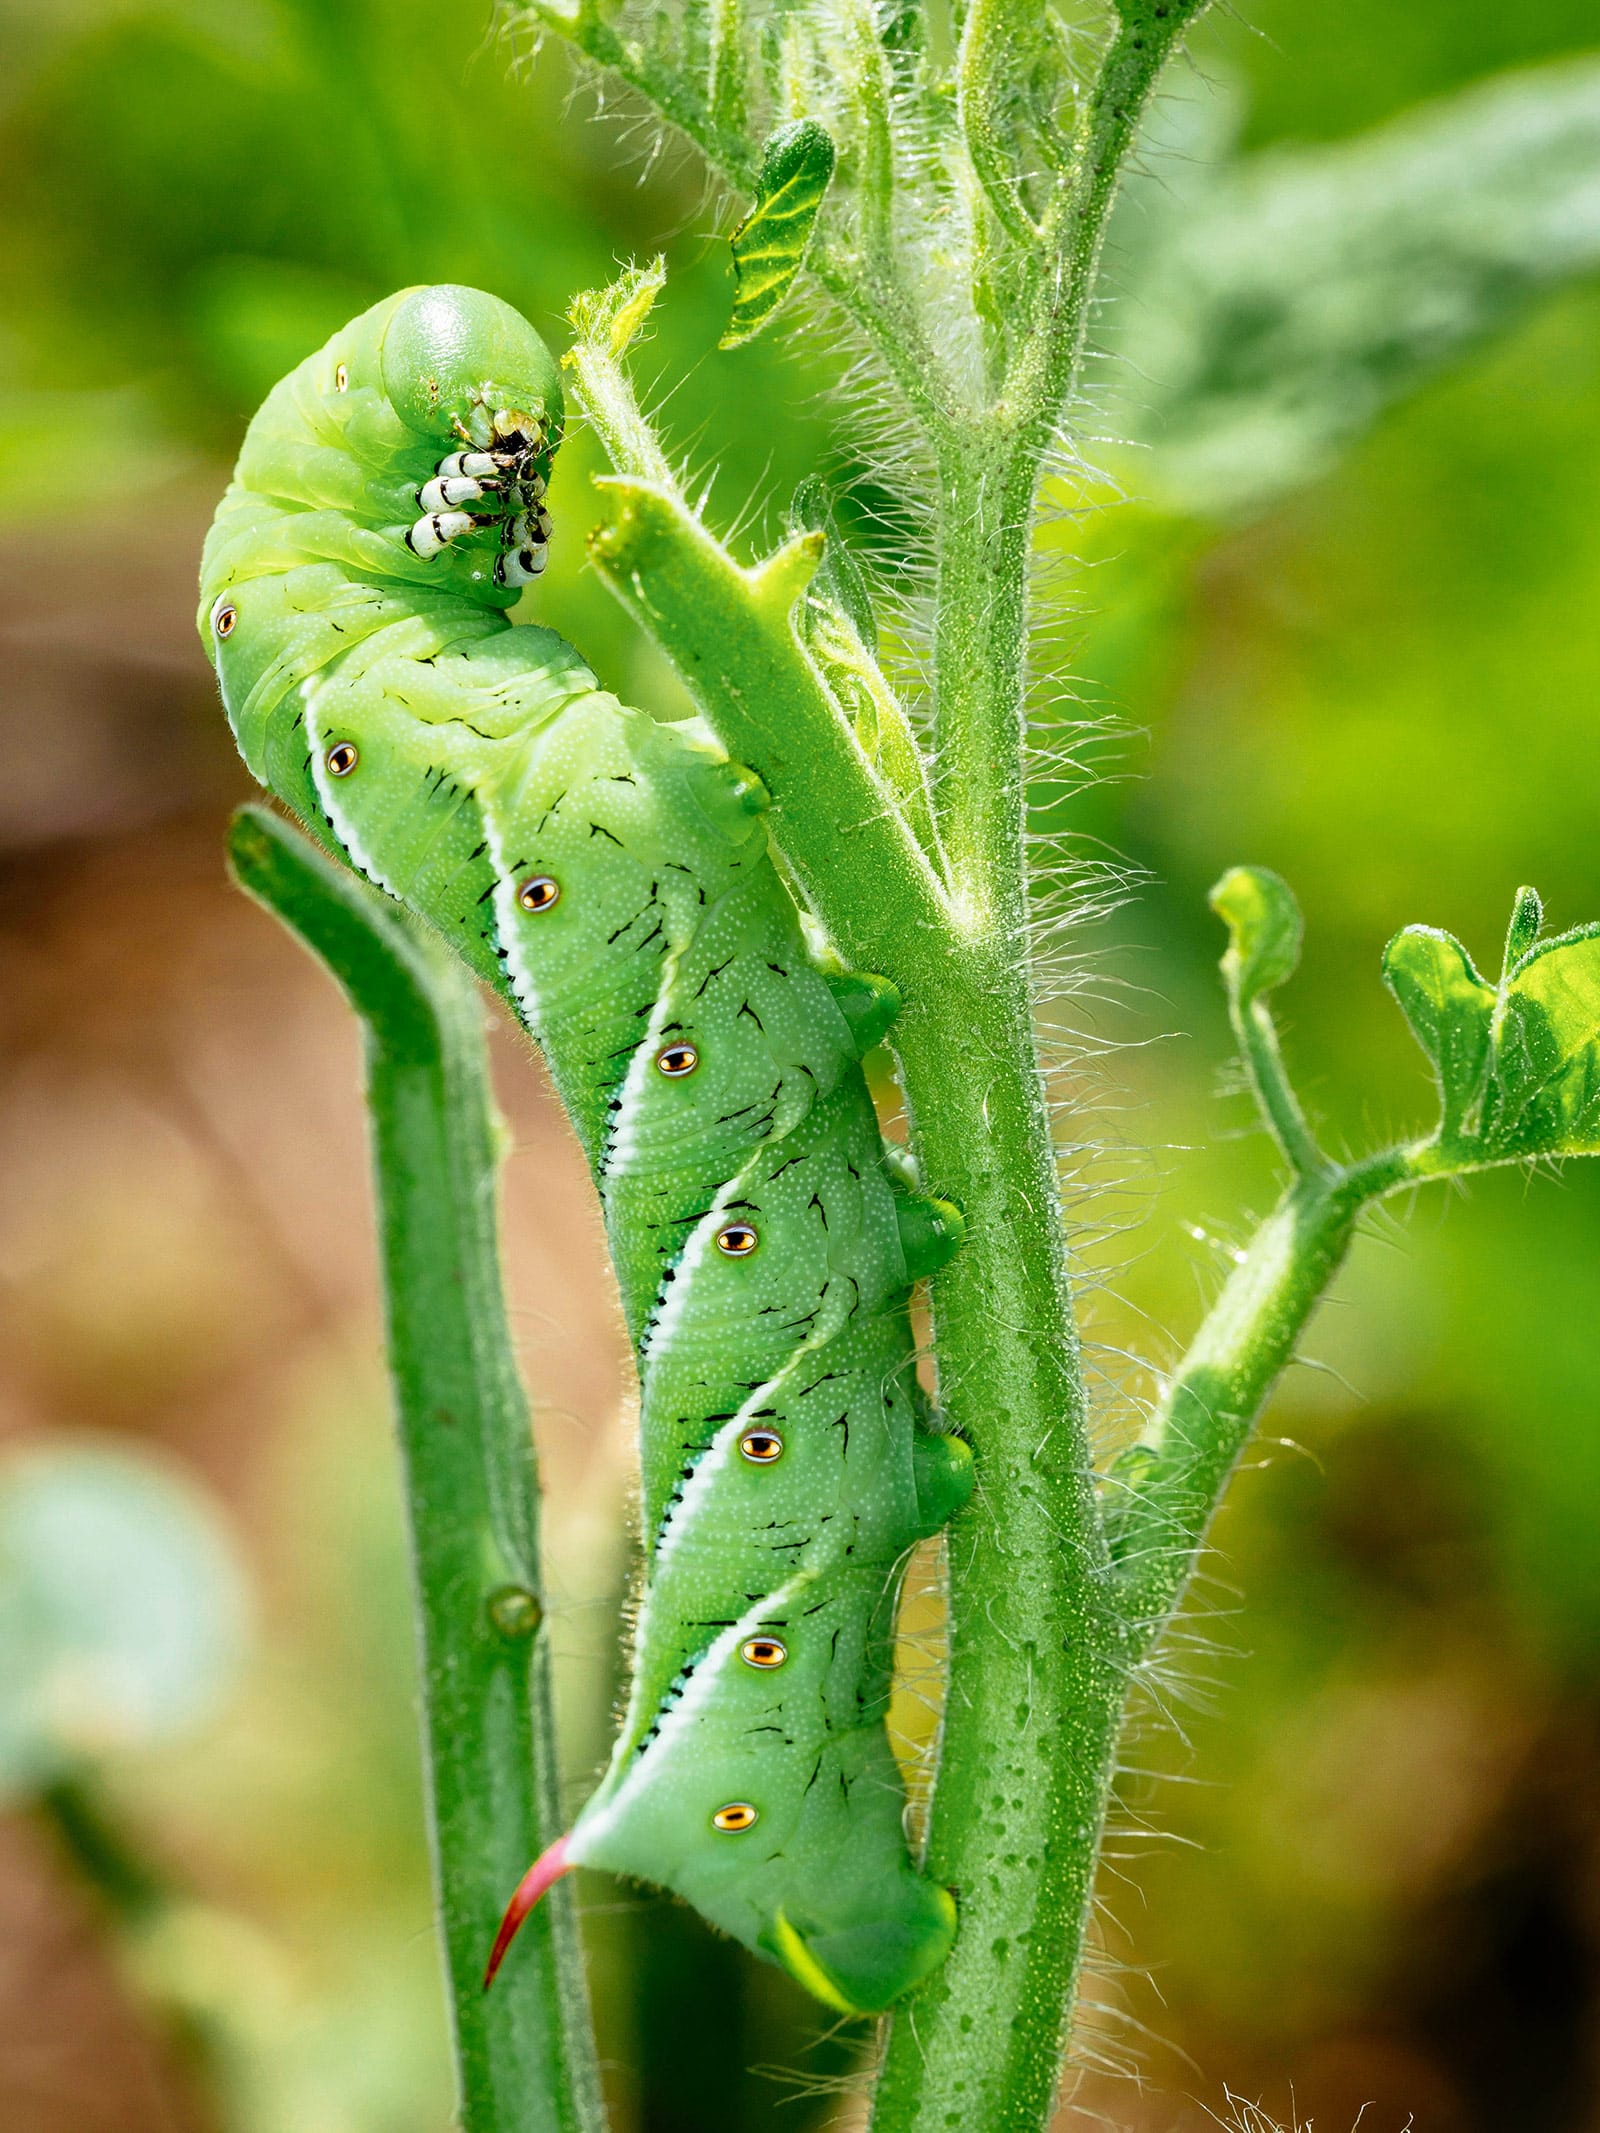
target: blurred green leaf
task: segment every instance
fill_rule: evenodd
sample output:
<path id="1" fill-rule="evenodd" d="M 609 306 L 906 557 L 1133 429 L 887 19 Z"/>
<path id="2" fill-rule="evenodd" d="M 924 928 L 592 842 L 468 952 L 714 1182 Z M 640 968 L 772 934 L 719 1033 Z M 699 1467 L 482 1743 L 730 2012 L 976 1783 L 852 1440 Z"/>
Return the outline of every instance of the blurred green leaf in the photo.
<path id="1" fill-rule="evenodd" d="M 1450 935 L 1425 927 L 1407 928 L 1391 942 L 1384 961 L 1385 977 L 1431 1062 L 1441 1091 L 1440 1153 L 1463 1166 L 1600 1152 L 1600 924 L 1527 946 L 1493 988 L 1478 974 L 1464 948 Z M 1512 949 L 1526 941 L 1530 912 L 1537 925 L 1537 899 L 1524 890 L 1517 899 L 1509 940 Z"/>
<path id="2" fill-rule="evenodd" d="M 1210 891 L 1209 903 L 1229 928 L 1230 944 L 1221 963 L 1230 989 L 1242 1006 L 1285 983 L 1299 965 L 1303 928 L 1297 901 L 1283 878 L 1267 868 L 1240 867 L 1230 870 Z"/>
<path id="3" fill-rule="evenodd" d="M 1216 514 L 1252 513 L 1317 475 L 1392 402 L 1523 316 L 1540 294 L 1600 270 L 1600 64 L 1590 59 L 1500 77 L 1350 141 L 1207 165 L 1228 109 L 1180 112 L 1177 141 L 1164 154 L 1159 143 L 1173 118 L 1158 119 L 1150 171 L 1120 223 L 1125 298 L 1110 317 L 1118 419 L 1154 453 L 1140 485 L 1177 509 Z"/>
<path id="4" fill-rule="evenodd" d="M 235 1550 L 214 1509 L 198 1488 L 154 1458 L 99 1444 L 50 1443 L 14 1452 L 0 1468 L 0 1717 L 0 1797 L 32 1794 L 105 1751 L 147 1746 L 185 1733 L 207 1722 L 233 1680 L 246 1628 L 246 1593 Z"/>
<path id="5" fill-rule="evenodd" d="M 737 286 L 733 313 L 719 344 L 724 350 L 744 344 L 763 330 L 791 288 L 801 267 L 836 162 L 834 142 L 819 121 L 805 118 L 780 129 L 768 140 L 758 178 L 755 205 L 729 238 Z"/>

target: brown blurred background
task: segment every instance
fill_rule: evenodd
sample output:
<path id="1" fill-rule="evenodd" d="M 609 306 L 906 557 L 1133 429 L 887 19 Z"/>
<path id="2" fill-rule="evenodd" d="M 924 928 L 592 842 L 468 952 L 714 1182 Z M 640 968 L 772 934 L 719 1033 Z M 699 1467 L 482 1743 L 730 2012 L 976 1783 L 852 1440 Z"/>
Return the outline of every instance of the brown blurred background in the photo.
<path id="1" fill-rule="evenodd" d="M 0 31 L 0 1325 L 0 2126 L 8 2133 L 441 2133 L 450 2108 L 415 1764 L 410 1628 L 379 1344 L 356 1034 L 326 980 L 222 875 L 223 825 L 248 791 L 192 629 L 196 554 L 244 421 L 273 377 L 389 286 L 443 275 L 496 287 L 558 338 L 567 295 L 665 243 L 672 277 L 645 363 L 676 449 L 717 477 L 710 514 L 757 546 L 803 473 L 821 466 L 862 549 L 893 568 L 896 515 L 832 423 L 826 341 L 785 335 L 719 355 L 729 283 L 697 175 L 673 156 L 644 170 L 546 54 L 514 69 L 481 0 L 8 0 Z M 1092 721 L 1106 783 L 1038 782 L 1061 870 L 1114 850 L 1146 877 L 1117 915 L 1081 932 L 1092 988 L 1059 1008 L 1086 1295 L 1107 1441 L 1126 1428 L 1272 1184 L 1227 1064 L 1206 884 L 1237 860 L 1278 866 L 1307 907 L 1307 967 L 1286 1000 L 1294 1065 L 1335 1139 L 1356 1147 L 1427 1118 L 1426 1076 L 1376 978 L 1383 940 L 1406 921 L 1449 925 L 1491 964 L 1517 883 L 1538 884 L 1557 927 L 1600 916 L 1595 767 L 1600 751 L 1600 51 L 1578 0 L 1258 5 L 1216 24 L 1155 128 L 1113 250 L 1095 422 L 1138 448 L 1107 455 L 1133 502 L 1052 527 L 1068 604 L 1039 680 L 1041 761 Z M 1331 2132 L 1505 2133 L 1600 2133 L 1600 1178 L 1580 1167 L 1421 1202 L 1361 1245 L 1225 1514 L 1213 1568 L 1135 1741 L 1105 1907 L 1090 2070 L 1062 2125 L 1199 2133 L 1228 2090 Z M 626 1360 L 584 1168 L 524 1046 L 501 1031 L 507 1278 L 543 1456 L 565 1763 L 579 1798 L 603 1748 L 616 1681 L 631 1468 Z M 674 1905 L 595 1880 L 586 1892 L 603 2047 L 623 2133 L 849 2123 L 855 2043 Z M 594 448 L 575 438 L 558 474 L 556 563 L 540 607 L 623 692 L 655 702 L 671 685 L 581 566 Z"/>

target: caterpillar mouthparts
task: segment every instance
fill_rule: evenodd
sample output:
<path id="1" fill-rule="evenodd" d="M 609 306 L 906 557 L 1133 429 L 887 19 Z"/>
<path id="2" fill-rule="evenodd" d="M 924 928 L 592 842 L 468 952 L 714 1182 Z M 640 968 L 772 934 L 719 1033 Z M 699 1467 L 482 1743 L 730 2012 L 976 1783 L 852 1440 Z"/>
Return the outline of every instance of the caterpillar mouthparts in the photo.
<path id="1" fill-rule="evenodd" d="M 488 430 L 488 447 L 447 453 L 439 460 L 431 477 L 415 491 L 421 516 L 405 533 L 408 547 L 427 561 L 466 535 L 493 528 L 501 542 L 494 568 L 496 584 L 513 587 L 529 583 L 543 572 L 552 526 L 542 503 L 547 493 L 550 446 L 542 419 L 519 411 L 500 409 L 486 424 L 479 420 L 476 431 Z M 455 429 L 471 441 L 476 433 L 472 419 L 456 418 Z M 474 404 L 480 416 L 489 387 L 482 387 Z M 468 512 L 467 504 L 487 507 Z"/>

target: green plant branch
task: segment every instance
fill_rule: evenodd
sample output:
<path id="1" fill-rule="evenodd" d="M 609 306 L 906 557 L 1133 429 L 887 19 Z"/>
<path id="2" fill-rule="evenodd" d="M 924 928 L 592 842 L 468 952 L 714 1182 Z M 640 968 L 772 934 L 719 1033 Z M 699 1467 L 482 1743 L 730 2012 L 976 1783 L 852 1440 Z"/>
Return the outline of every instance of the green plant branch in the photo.
<path id="1" fill-rule="evenodd" d="M 942 835 L 963 892 L 989 906 L 987 917 L 1025 954 L 1024 775 L 1029 561 L 1038 485 L 1076 382 L 1105 231 L 1125 162 L 1163 66 L 1205 0 L 1127 0 L 1085 103 L 1077 154 L 1057 187 L 1042 225 L 1019 252 L 999 200 L 1016 196 L 1001 173 L 992 113 L 1008 93 L 1004 73 L 1019 45 L 979 2 L 968 22 L 961 53 L 961 92 L 977 174 L 1009 233 L 1004 257 L 977 261 L 980 275 L 1013 274 L 1021 280 L 1023 317 L 997 403 L 948 435 L 934 437 L 939 465 L 933 678 L 936 781 Z"/>
<path id="2" fill-rule="evenodd" d="M 708 67 L 707 109 L 711 122 L 725 135 L 742 140 L 746 138 L 747 98 L 745 23 L 741 0 L 712 0 L 710 15 L 710 47 Z"/>
<path id="3" fill-rule="evenodd" d="M 1136 1661 L 1148 1651 L 1181 1603 L 1222 1495 L 1279 1376 L 1295 1355 L 1309 1322 L 1350 1248 L 1363 1213 L 1378 1200 L 1424 1183 L 1454 1179 L 1515 1161 L 1455 1158 L 1434 1138 L 1384 1150 L 1344 1167 L 1320 1163 L 1297 1174 L 1243 1251 L 1194 1340 L 1167 1382 L 1157 1409 L 1139 1441 L 1114 1464 L 1106 1484 L 1106 1512 L 1116 1566 L 1119 1603 L 1130 1624 L 1129 1656 Z"/>
<path id="4" fill-rule="evenodd" d="M 950 1663 L 940 1774 L 932 1808 L 929 1869 L 958 1890 L 962 1926 L 947 1964 L 891 2022 L 873 2109 L 876 2133 L 922 2133 L 968 2123 L 1023 2133 L 1048 2119 L 1078 1979 L 1128 1677 L 1127 1632 L 1107 1585 L 1104 1533 L 1089 1479 L 1084 1400 L 1053 1151 L 1031 1026 L 1024 790 L 1028 567 L 1037 489 L 1077 373 L 1106 219 L 1140 117 L 1189 6 L 1160 34 L 1125 16 L 1088 101 L 1082 152 L 1042 233 L 1046 255 L 998 405 L 935 444 L 939 465 L 934 673 L 937 803 L 964 938 L 942 1005 L 982 1034 L 987 1060 L 936 1014 L 907 1018 L 896 1037 L 919 1160 L 968 1210 L 969 1245 L 933 1284 L 941 1396 L 975 1443 L 983 1500 L 950 1534 Z M 979 258 L 977 283 L 1004 270 Z M 972 108 L 990 110 L 993 84 Z"/>
<path id="5" fill-rule="evenodd" d="M 1230 999 L 1230 1017 L 1249 1084 L 1260 1113 L 1291 1171 L 1300 1177 L 1313 1177 L 1331 1170 L 1309 1126 L 1284 1066 L 1275 1019 L 1265 999 L 1258 998 L 1245 1003 Z"/>
<path id="6" fill-rule="evenodd" d="M 1333 1176 L 1334 1168 L 1319 1147 L 1285 1069 L 1270 993 L 1289 978 L 1299 961 L 1303 922 L 1289 886 L 1268 869 L 1234 868 L 1213 887 L 1209 901 L 1230 928 L 1230 944 L 1221 962 L 1230 1020 L 1253 1099 L 1288 1168 L 1297 1177 Z"/>
<path id="7" fill-rule="evenodd" d="M 604 446 L 614 468 L 647 483 L 681 504 L 682 492 L 675 473 L 652 428 L 642 414 L 621 358 L 644 322 L 666 278 L 665 260 L 658 255 L 648 266 L 629 268 L 605 290 L 583 292 L 569 306 L 569 318 L 577 337 L 562 363 L 573 375 L 582 411 Z"/>
<path id="8" fill-rule="evenodd" d="M 821 233 L 812 241 L 806 269 L 873 347 L 912 413 L 930 437 L 951 438 L 959 432 L 958 397 L 947 366 L 939 357 L 898 275 L 864 274 L 851 249 L 829 234 Z"/>
<path id="9" fill-rule="evenodd" d="M 1017 429 L 1040 457 L 1047 450 L 1076 381 L 1108 220 L 1127 161 L 1156 84 L 1175 47 L 1204 10 L 1208 0 L 1119 0 L 1116 27 L 1100 62 L 1083 113 L 1077 151 L 1045 212 L 1042 228 L 1042 265 L 1034 280 L 1031 318 L 1015 349 L 1005 397 L 1014 410 Z"/>
<path id="10" fill-rule="evenodd" d="M 905 941 L 904 965 L 919 986 L 936 980 L 950 921 L 942 887 L 890 788 L 876 772 L 794 628 L 794 609 L 822 554 L 822 533 L 801 533 L 754 572 L 741 569 L 676 496 L 621 474 L 602 483 L 614 514 L 591 538 L 591 551 L 606 580 L 667 652 L 729 753 L 758 773 L 773 796 L 774 833 L 824 924 L 851 961 L 897 934 Z"/>
<path id="11" fill-rule="evenodd" d="M 1222 966 L 1231 1018 L 1256 1104 L 1292 1175 L 1279 1203 L 1257 1230 L 1168 1384 L 1143 1438 L 1116 1462 L 1106 1484 L 1107 1517 L 1133 1660 L 1143 1656 L 1181 1601 L 1215 1511 L 1254 1424 L 1349 1247 L 1363 1211 L 1378 1199 L 1417 1185 L 1538 1159 L 1600 1152 L 1600 929 L 1585 927 L 1541 942 L 1542 906 L 1531 888 L 1516 894 L 1498 985 L 1480 978 L 1461 944 L 1435 928 L 1407 927 L 1388 944 L 1385 977 L 1432 1064 L 1439 1094 L 1439 1120 L 1429 1136 L 1336 1166 L 1317 1148 L 1284 1066 L 1269 997 L 1295 971 L 1301 947 L 1301 916 L 1286 883 L 1267 869 L 1239 867 L 1217 882 L 1210 900 L 1230 929 Z"/>
<path id="12" fill-rule="evenodd" d="M 896 168 L 890 116 L 891 94 L 887 56 L 880 41 L 877 20 L 870 0 L 840 0 L 845 50 L 845 79 L 851 83 L 860 135 L 859 141 L 862 249 L 872 278 L 880 287 L 904 289 L 895 252 L 894 212 L 896 191 Z"/>
<path id="13" fill-rule="evenodd" d="M 878 2101 L 881 2128 L 931 2128 L 961 2101 L 985 2127 L 1036 2126 L 1047 2111 L 1084 1930 L 1122 1687 L 1121 1630 L 1106 1602 L 1106 1559 L 1094 1495 L 1048 1115 L 1034 1055 L 1026 964 L 1003 933 L 973 927 L 947 902 L 936 874 L 795 634 L 793 611 L 820 552 L 821 536 L 803 535 L 757 571 L 741 571 L 675 495 L 621 476 L 604 484 L 615 510 L 592 544 L 600 569 L 669 655 L 728 750 L 760 773 L 774 794 L 774 836 L 847 960 L 891 977 L 905 1000 L 894 1034 L 923 1181 L 965 1208 L 969 1242 L 932 1285 L 942 1404 L 979 1454 L 980 1498 L 951 1533 L 952 1650 L 944 1767 L 933 1814 L 929 1867 L 961 1893 L 963 1925 L 952 1958 L 893 2025 Z M 574 351 L 581 398 L 587 360 Z"/>
<path id="14" fill-rule="evenodd" d="M 939 1770 L 930 1823 L 928 1870 L 957 1891 L 961 1926 L 948 1961 L 891 2020 L 874 2106 L 876 2133 L 930 2133 L 956 2123 L 1019 2133 L 1047 2122 L 1083 1947 L 1121 1695 L 1120 1630 L 1107 1601 L 1104 1543 L 1090 1473 L 1083 1387 L 1065 1261 L 1053 1146 L 1033 1046 L 1025 976 L 993 943 L 964 942 L 951 954 L 946 984 L 905 1014 L 893 1034 L 922 1175 L 965 1207 L 969 1241 L 931 1285 L 941 1403 L 975 1448 L 979 1495 L 949 1529 L 949 1666 Z"/>
<path id="15" fill-rule="evenodd" d="M 598 2133 L 603 2124 L 572 1897 L 559 1889 L 529 1923 L 499 1991 L 484 1995 L 482 1972 L 503 1905 L 530 1861 L 561 1829 L 539 1569 L 537 1476 L 527 1410 L 513 1360 L 498 1266 L 495 1226 L 496 1138 L 476 987 L 434 939 L 264 809 L 246 808 L 235 818 L 229 854 L 239 884 L 277 915 L 334 974 L 362 1021 L 386 1291 L 389 1343 L 417 1603 L 430 1834 L 456 2052 L 462 2133 Z"/>
<path id="16" fill-rule="evenodd" d="M 1416 1181 L 1411 1151 L 1396 1148 L 1346 1168 L 1323 1167 L 1295 1178 L 1241 1256 L 1169 1383 L 1141 1441 L 1118 1461 L 1108 1478 L 1106 1496 L 1121 1607 L 1129 1623 L 1129 1657 L 1143 1658 L 1182 1600 L 1219 1502 L 1275 1383 L 1296 1352 L 1306 1327 L 1348 1251 L 1362 1213 L 1372 1201 Z"/>
<path id="17" fill-rule="evenodd" d="M 985 197 L 1005 232 L 1026 253 L 1038 245 L 1042 232 L 1024 203 L 1009 136 L 999 121 L 1004 99 L 1004 80 L 1017 51 L 1019 38 L 1028 38 L 1033 25 L 1023 19 L 1029 10 L 1019 9 L 1015 0 L 971 0 L 963 27 L 956 62 L 957 111 L 970 160 Z"/>
<path id="18" fill-rule="evenodd" d="M 919 318 L 892 255 L 871 267 L 854 246 L 838 235 L 819 230 L 810 247 L 806 266 L 814 279 L 835 301 L 878 354 L 908 406 L 932 435 L 949 430 L 955 395 L 949 376 Z M 761 157 L 760 146 L 721 120 L 706 97 L 678 71 L 635 41 L 624 39 L 603 18 L 593 0 L 582 0 L 570 11 L 551 0 L 534 0 L 527 12 L 539 26 L 558 35 L 594 67 L 614 75 L 654 107 L 662 119 L 695 147 L 711 171 L 736 193 L 748 197 L 755 192 Z"/>
<path id="19" fill-rule="evenodd" d="M 936 588 L 932 656 L 935 792 L 941 835 L 973 928 L 1014 942 L 1019 961 L 1026 961 L 1027 897 L 1025 854 L 1025 705 L 1031 515 L 1039 468 L 991 418 L 960 449 L 942 455 L 935 549 Z"/>

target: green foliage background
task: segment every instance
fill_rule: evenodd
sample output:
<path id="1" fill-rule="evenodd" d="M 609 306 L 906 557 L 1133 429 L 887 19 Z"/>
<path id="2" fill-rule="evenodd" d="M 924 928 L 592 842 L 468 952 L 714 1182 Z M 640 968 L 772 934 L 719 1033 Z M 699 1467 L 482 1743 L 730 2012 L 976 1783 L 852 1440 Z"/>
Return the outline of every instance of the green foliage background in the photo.
<path id="1" fill-rule="evenodd" d="M 123 1970 L 25 1798 L 0 1851 L 0 1926 L 27 1955 L 0 1978 L 0 2117 L 6 2125 L 419 2133 L 445 2124 L 445 2077 L 412 1752 L 407 1614 L 368 1275 L 355 1053 L 336 1006 L 222 886 L 221 823 L 243 786 L 191 630 L 193 558 L 244 421 L 270 382 L 350 313 L 402 282 L 448 277 L 491 285 L 556 337 L 568 295 L 663 245 L 672 271 L 644 368 L 661 378 L 668 433 L 711 476 L 713 519 L 771 530 L 808 472 L 852 488 L 845 518 L 865 548 L 893 551 L 870 476 L 829 441 L 832 336 L 799 329 L 727 353 L 729 208 L 629 121 L 596 123 L 555 50 L 512 68 L 482 0 L 64 0 L 0 7 L 0 675 L 0 1313 L 0 1432 L 21 1442 L 92 1430 L 173 1450 L 224 1499 L 261 1603 L 259 1640 L 226 1713 L 182 1744 L 75 1743 L 124 1827 L 198 1903 Z M 1143 2065 L 1146 2090 L 1091 2075 L 1079 2100 L 1124 2128 L 1197 2128 L 1226 2085 L 1337 2132 L 1370 2099 L 1367 2127 L 1574 2133 L 1600 2124 L 1600 1326 L 1593 1304 L 1600 1180 L 1496 1175 L 1362 1245 L 1269 1419 L 1270 1455 L 1239 1484 L 1161 1723 L 1128 1783 L 1127 1881 L 1108 1881 L 1107 1966 L 1150 1965 L 1155 1985 L 1112 1978 L 1104 2049 Z M 1081 715 L 1116 726 L 1094 791 L 1038 786 L 1066 855 L 1113 850 L 1146 878 L 1085 940 L 1107 985 L 1057 1018 L 1095 1041 L 1060 1070 L 1083 1183 L 1090 1327 L 1113 1421 L 1144 1397 L 1271 1185 L 1265 1144 L 1218 1081 L 1228 1050 L 1206 886 L 1238 860 L 1278 868 L 1306 909 L 1306 963 L 1282 1002 L 1301 1086 L 1352 1148 L 1432 1117 L 1420 1060 L 1378 975 L 1383 943 L 1404 922 L 1446 925 L 1493 967 L 1513 890 L 1536 882 L 1557 930 L 1600 915 L 1600 306 L 1600 160 L 1567 176 L 1566 253 L 1548 271 L 1496 276 L 1441 370 L 1394 375 L 1394 404 L 1269 491 L 1210 500 L 1176 483 L 1159 392 L 1106 372 L 1106 424 L 1149 448 L 1102 454 L 1133 501 L 1062 518 L 1046 537 L 1066 613 L 1037 680 L 1042 748 Z M 1177 83 L 1114 245 L 1104 337 L 1139 357 L 1161 215 L 1183 245 L 1195 172 L 1237 119 L 1242 154 L 1343 141 L 1496 73 L 1582 54 L 1595 26 L 1579 0 L 1253 2 L 1244 21 L 1216 17 Z M 511 1253 L 549 1475 L 573 1775 L 599 1750 L 613 1687 L 627 1450 L 616 1333 L 571 1151 L 509 1044 Z M 594 1887 L 596 1988 L 621 2125 L 663 2133 L 822 2123 L 847 2056 L 787 1991 L 667 1906 Z M 593 445 L 577 437 L 561 461 L 546 613 L 624 694 L 655 702 L 671 684 L 582 566 Z M 1212 335 L 1216 377 L 1259 330 L 1259 309 L 1206 300 L 1197 243 L 1184 316 Z M 1252 304 L 1320 258 L 1307 229 L 1260 248 Z M 187 2045 L 148 2013 L 148 1991 L 185 2010 Z M 1333 308 L 1359 342 L 1361 288 Z"/>

